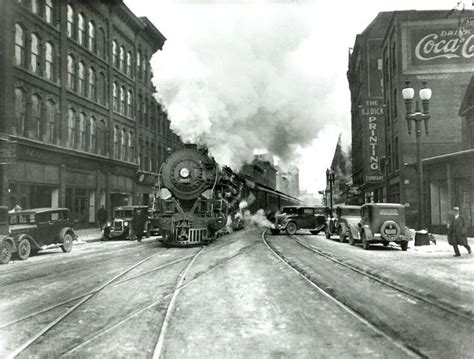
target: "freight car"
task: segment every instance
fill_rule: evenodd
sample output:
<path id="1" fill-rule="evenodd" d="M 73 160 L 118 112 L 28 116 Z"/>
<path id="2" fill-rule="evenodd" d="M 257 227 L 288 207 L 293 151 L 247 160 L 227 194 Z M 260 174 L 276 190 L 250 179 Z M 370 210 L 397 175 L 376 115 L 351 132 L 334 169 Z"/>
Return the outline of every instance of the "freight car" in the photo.
<path id="1" fill-rule="evenodd" d="M 187 144 L 184 148 L 172 153 L 163 164 L 159 172 L 159 186 L 156 200 L 154 206 L 162 236 L 159 240 L 166 245 L 185 246 L 200 244 L 206 244 L 213 240 L 221 233 L 225 231 L 226 226 L 231 226 L 235 216 L 242 208 L 238 206 L 245 200 L 249 205 L 248 209 L 254 212 L 258 209 L 271 210 L 275 211 L 284 205 L 297 203 L 297 199 L 255 182 L 248 178 L 240 176 L 227 167 L 220 168 L 214 158 L 209 155 L 206 148 L 199 148 L 194 144 Z"/>

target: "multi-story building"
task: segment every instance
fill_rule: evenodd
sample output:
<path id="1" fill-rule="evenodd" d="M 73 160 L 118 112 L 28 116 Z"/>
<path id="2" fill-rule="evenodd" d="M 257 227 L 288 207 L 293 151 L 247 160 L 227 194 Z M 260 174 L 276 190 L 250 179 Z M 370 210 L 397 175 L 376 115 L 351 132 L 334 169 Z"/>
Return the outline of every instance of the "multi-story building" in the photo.
<path id="1" fill-rule="evenodd" d="M 386 162 L 384 141 L 385 127 L 384 115 L 385 109 L 383 98 L 382 63 L 382 51 L 381 46 L 392 12 L 381 12 L 362 33 L 357 35 L 354 46 L 349 55 L 349 63 L 347 75 L 351 94 L 351 119 L 352 141 L 352 171 L 353 183 L 360 191 L 360 196 L 358 202 L 382 202 L 385 198 L 385 175 L 384 171 Z"/>
<path id="2" fill-rule="evenodd" d="M 424 192 L 425 208 L 420 209 L 417 199 L 416 143 L 414 134 L 408 134 L 405 105 L 401 95 L 406 81 L 410 81 L 413 88 L 419 89 L 426 80 L 433 93 L 430 106 L 429 135 L 421 135 L 421 158 L 437 156 L 460 151 L 462 147 L 462 119 L 459 115 L 459 107 L 474 69 L 474 36 L 469 29 L 463 30 L 459 25 L 464 23 L 463 19 L 474 19 L 474 10 L 465 10 L 460 19 L 457 13 L 449 15 L 447 11 L 410 11 L 393 12 L 389 17 L 388 22 L 384 18 L 385 30 L 378 35 L 383 37 L 381 44 L 382 55 L 381 60 L 383 91 L 382 103 L 384 116 L 384 136 L 377 135 L 384 138 L 384 151 L 380 168 L 383 180 L 374 194 L 373 200 L 366 195 L 364 200 L 385 201 L 405 204 L 408 225 L 415 226 L 419 211 L 424 211 L 425 218 L 429 218 L 430 208 L 429 189 L 425 175 Z M 351 84 L 353 112 L 359 104 L 357 86 Z M 357 156 L 356 152 L 366 154 L 364 146 L 353 139 L 353 157 Z M 360 167 L 356 159 L 353 164 L 354 182 L 361 183 L 357 172 Z M 371 69 L 369 64 L 368 71 L 380 76 L 380 70 Z M 349 70 L 358 67 L 351 59 Z M 363 123 L 370 127 L 371 120 L 369 116 Z M 351 83 L 355 83 L 353 77 L 349 77 Z M 357 117 L 353 115 L 353 132 L 354 122 Z M 377 142 L 379 148 L 383 146 Z"/>
<path id="3" fill-rule="evenodd" d="M 84 225 L 94 222 L 97 208 L 104 204 L 110 211 L 114 206 L 128 204 L 148 204 L 151 200 L 159 167 L 169 148 L 180 147 L 179 138 L 171 132 L 166 114 L 153 96 L 155 90 L 151 82 L 152 73 L 149 61 L 153 53 L 161 49 L 166 39 L 147 18 L 137 18 L 120 0 L 104 1 L 6 0 L 0 2 L 0 80 L 0 134 L 3 158 L 1 168 L 1 204 L 11 206 L 18 204 L 25 208 L 48 206 L 70 207 L 77 224 Z"/>
<path id="4" fill-rule="evenodd" d="M 284 170 L 277 166 L 276 169 L 277 170 L 276 175 L 276 189 L 281 192 L 297 198 L 300 196 L 299 181 L 299 169 L 296 167 L 292 167 L 286 170 Z"/>

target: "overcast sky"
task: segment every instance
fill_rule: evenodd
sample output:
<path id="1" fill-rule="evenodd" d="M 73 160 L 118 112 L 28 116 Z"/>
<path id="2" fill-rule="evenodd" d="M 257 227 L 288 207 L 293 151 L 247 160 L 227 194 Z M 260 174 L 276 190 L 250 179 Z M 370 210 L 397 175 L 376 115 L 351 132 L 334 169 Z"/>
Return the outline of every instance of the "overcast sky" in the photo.
<path id="1" fill-rule="evenodd" d="M 379 12 L 396 10 L 453 9 L 458 1 L 442 0 L 276 1 L 192 1 L 124 0 L 128 7 L 138 16 L 147 16 L 167 39 L 164 48 L 152 58 L 154 80 L 160 100 L 165 104 L 174 130 L 185 140 L 207 144 L 219 163 L 229 165 L 235 169 L 244 161 L 250 159 L 255 149 L 271 151 L 281 158 L 280 165 L 294 164 L 300 168 L 300 188 L 314 194 L 325 187 L 325 170 L 330 166 L 338 136 L 342 133 L 343 147 L 350 147 L 350 95 L 346 76 L 349 48 L 353 46 L 356 35 L 364 30 Z M 471 0 L 464 0 L 465 8 L 472 8 Z"/>

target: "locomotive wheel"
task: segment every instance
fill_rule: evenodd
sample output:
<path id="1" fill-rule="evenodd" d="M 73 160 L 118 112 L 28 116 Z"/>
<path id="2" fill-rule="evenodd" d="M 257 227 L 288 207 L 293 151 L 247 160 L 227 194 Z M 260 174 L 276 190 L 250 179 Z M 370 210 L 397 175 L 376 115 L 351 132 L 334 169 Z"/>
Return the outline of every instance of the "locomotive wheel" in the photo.
<path id="1" fill-rule="evenodd" d="M 367 240 L 365 233 L 366 232 L 362 232 L 361 234 L 362 244 L 363 249 L 368 250 L 370 248 L 370 244 Z"/>
<path id="2" fill-rule="evenodd" d="M 294 235 L 297 231 L 297 228 L 296 223 L 292 222 L 288 223 L 288 224 L 286 228 L 286 232 L 290 235 Z"/>
<path id="3" fill-rule="evenodd" d="M 25 260 L 30 256 L 31 250 L 31 245 L 28 239 L 24 238 L 19 242 L 18 246 L 18 250 L 17 254 L 20 260 Z"/>

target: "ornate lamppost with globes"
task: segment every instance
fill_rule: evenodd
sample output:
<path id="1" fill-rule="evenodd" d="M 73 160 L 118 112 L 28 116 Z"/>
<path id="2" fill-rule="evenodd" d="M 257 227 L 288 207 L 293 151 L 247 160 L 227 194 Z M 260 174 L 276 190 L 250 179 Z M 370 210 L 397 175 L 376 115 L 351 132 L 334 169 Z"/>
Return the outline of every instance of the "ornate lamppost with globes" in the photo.
<path id="1" fill-rule="evenodd" d="M 428 120 L 430 119 L 429 108 L 430 101 L 432 94 L 432 90 L 427 87 L 427 82 L 422 82 L 422 87 L 419 91 L 419 98 L 421 99 L 422 107 L 420 111 L 419 100 L 416 101 L 415 111 L 412 110 L 412 104 L 415 93 L 415 90 L 410 85 L 410 81 L 405 81 L 406 85 L 402 92 L 402 96 L 405 101 L 406 109 L 406 117 L 408 130 L 408 134 L 411 134 L 412 130 L 412 122 L 416 123 L 415 124 L 416 148 L 417 170 L 417 181 L 418 203 L 418 225 L 419 229 L 424 229 L 424 207 L 423 184 L 423 174 L 421 158 L 421 124 L 423 121 L 426 135 L 429 133 Z"/>

